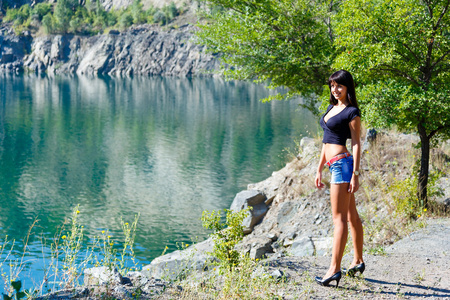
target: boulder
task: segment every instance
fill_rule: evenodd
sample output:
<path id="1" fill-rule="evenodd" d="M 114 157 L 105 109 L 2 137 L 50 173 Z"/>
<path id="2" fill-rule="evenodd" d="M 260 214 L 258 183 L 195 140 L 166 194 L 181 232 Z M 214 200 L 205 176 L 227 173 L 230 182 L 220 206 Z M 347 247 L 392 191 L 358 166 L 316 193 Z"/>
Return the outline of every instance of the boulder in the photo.
<path id="1" fill-rule="evenodd" d="M 189 270 L 202 270 L 206 268 L 208 263 L 215 260 L 215 259 L 207 253 L 212 251 L 215 244 L 211 238 L 193 245 L 184 250 L 178 250 L 173 252 L 156 258 L 148 265 L 143 267 L 142 273 L 149 278 L 165 278 L 172 280 L 182 277 Z"/>
<path id="2" fill-rule="evenodd" d="M 301 257 L 306 256 L 310 256 L 314 255 L 314 246 L 313 242 L 311 238 L 307 236 L 300 236 L 294 240 L 291 246 L 290 252 L 293 256 L 297 256 Z"/>
<path id="3" fill-rule="evenodd" d="M 376 141 L 377 133 L 377 131 L 373 128 L 369 129 L 368 128 L 362 147 L 362 151 L 367 151 L 370 147 L 372 144 L 372 143 Z"/>
<path id="4" fill-rule="evenodd" d="M 442 206 L 445 211 L 450 211 L 450 181 L 449 177 L 441 177 L 436 184 L 438 188 L 442 191 L 442 195 L 440 197 L 436 197 L 436 202 Z"/>
<path id="5" fill-rule="evenodd" d="M 314 254 L 317 256 L 326 256 L 331 255 L 332 248 L 333 242 L 333 238 L 331 237 L 312 237 L 312 242 L 314 246 L 315 252 Z"/>
<path id="6" fill-rule="evenodd" d="M 131 271 L 133 272 L 128 272 L 125 277 L 129 279 L 133 287 L 141 287 L 146 285 L 149 281 L 149 280 L 143 273 L 136 271 Z"/>
<path id="7" fill-rule="evenodd" d="M 116 268 L 111 269 L 107 267 L 95 267 L 89 268 L 84 270 L 84 286 L 101 285 L 116 285 L 123 284 L 123 279 L 122 277 Z"/>
<path id="8" fill-rule="evenodd" d="M 266 253 L 273 253 L 272 243 L 272 239 L 266 238 L 260 237 L 262 238 L 255 238 L 248 242 L 251 242 L 250 253 L 250 258 L 255 259 L 260 259 L 264 257 Z"/>
<path id="9" fill-rule="evenodd" d="M 244 226 L 244 233 L 247 234 L 252 231 L 254 226 L 262 220 L 269 209 L 265 202 L 267 198 L 264 194 L 257 190 L 246 190 L 242 191 L 236 195 L 231 205 L 230 209 L 237 212 L 250 207 L 251 209 L 247 217 L 243 221 L 242 225 Z"/>

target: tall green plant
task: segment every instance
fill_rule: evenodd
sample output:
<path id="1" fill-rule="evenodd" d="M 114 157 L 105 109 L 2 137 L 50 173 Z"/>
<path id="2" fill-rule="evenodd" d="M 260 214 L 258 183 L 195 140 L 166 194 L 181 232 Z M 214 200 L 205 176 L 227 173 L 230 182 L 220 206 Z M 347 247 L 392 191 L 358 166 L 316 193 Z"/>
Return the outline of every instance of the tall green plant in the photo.
<path id="1" fill-rule="evenodd" d="M 238 265 L 240 261 L 240 254 L 235 248 L 236 244 L 241 241 L 244 235 L 242 222 L 247 215 L 249 210 L 247 209 L 236 212 L 226 209 L 223 210 L 226 216 L 226 221 L 221 223 L 222 211 L 215 211 L 209 212 L 205 210 L 202 214 L 202 221 L 203 227 L 213 230 L 212 237 L 214 241 L 214 249 L 212 255 L 220 260 L 221 267 L 226 268 L 230 271 L 232 271 L 234 266 Z"/>

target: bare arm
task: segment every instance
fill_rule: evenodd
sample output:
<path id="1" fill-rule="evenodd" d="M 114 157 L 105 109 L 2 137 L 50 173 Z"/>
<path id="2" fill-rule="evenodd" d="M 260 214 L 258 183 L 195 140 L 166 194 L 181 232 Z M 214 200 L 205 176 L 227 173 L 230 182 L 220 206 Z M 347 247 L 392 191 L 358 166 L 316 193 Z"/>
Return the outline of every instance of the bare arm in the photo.
<path id="1" fill-rule="evenodd" d="M 325 186 L 322 182 L 322 172 L 324 165 L 326 161 L 325 154 L 325 146 L 323 143 L 322 149 L 319 160 L 318 168 L 316 174 L 315 183 L 316 187 L 320 189 L 324 187 Z"/>
<path id="2" fill-rule="evenodd" d="M 361 150 L 360 141 L 361 121 L 360 117 L 355 117 L 349 124 L 350 129 L 351 133 L 352 145 L 352 152 L 354 160 L 353 172 L 359 171 L 360 167 Z M 356 192 L 359 188 L 359 176 L 353 174 L 349 187 L 349 192 L 352 193 Z"/>

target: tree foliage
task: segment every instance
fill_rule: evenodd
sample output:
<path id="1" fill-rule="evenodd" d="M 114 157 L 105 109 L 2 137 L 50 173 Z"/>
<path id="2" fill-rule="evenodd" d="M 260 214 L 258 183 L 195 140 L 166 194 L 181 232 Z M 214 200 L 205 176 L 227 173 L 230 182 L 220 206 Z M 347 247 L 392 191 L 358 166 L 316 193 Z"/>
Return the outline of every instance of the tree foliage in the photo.
<path id="1" fill-rule="evenodd" d="M 321 93 L 325 75 L 331 71 L 331 64 L 335 56 L 329 24 L 330 6 L 327 1 L 317 0 L 301 0 L 297 1 L 285 0 L 242 1 L 238 0 L 212 0 L 204 13 L 207 22 L 200 24 L 201 30 L 198 34 L 200 42 L 207 45 L 212 52 L 221 53 L 223 62 L 232 68 L 225 69 L 225 74 L 231 78 L 244 79 L 255 79 L 259 81 L 270 80 L 270 87 L 284 86 L 289 88 L 289 92 L 285 96 L 296 94 L 312 95 Z"/>
<path id="2" fill-rule="evenodd" d="M 329 93 L 323 87 L 332 70 L 346 69 L 354 74 L 358 87 L 364 120 L 370 125 L 381 127 L 395 126 L 401 130 L 414 131 L 420 135 L 422 153 L 418 184 L 418 196 L 426 206 L 430 145 L 438 137 L 448 138 L 450 134 L 450 6 L 450 0 L 347 0 L 337 2 L 333 0 L 209 0 L 204 15 L 206 21 L 200 24 L 199 40 L 213 52 L 221 53 L 226 75 L 239 79 L 270 80 L 269 87 L 285 87 L 289 91 L 284 95 L 277 95 L 274 99 L 299 94 L 308 97 L 307 108 L 317 107 L 317 95 Z"/>
<path id="3" fill-rule="evenodd" d="M 420 135 L 422 153 L 419 177 L 418 194 L 426 206 L 430 147 L 433 137 L 450 137 L 450 54 L 450 0 L 398 0 L 394 1 L 384 0 L 348 0 L 343 3 L 334 19 L 333 26 L 337 35 L 336 44 L 344 49 L 334 63 L 334 67 L 347 69 L 353 73 L 360 84 L 360 96 L 365 119 L 368 123 L 381 127 L 397 126 L 400 130 L 415 131 Z"/>

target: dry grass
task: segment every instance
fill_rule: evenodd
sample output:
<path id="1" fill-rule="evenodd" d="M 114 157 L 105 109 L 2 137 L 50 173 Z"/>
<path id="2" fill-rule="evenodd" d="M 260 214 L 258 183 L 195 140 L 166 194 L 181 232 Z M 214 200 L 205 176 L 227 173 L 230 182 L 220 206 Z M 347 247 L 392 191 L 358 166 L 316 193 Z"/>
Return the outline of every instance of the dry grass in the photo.
<path id="1" fill-rule="evenodd" d="M 433 200 L 442 195 L 436 185 L 436 178 L 448 175 L 444 172 L 448 169 L 450 148 L 446 142 L 439 147 L 434 149 L 431 154 L 431 162 L 429 188 L 430 205 L 428 209 L 424 209 L 420 204 L 416 194 L 417 181 L 416 176 L 420 159 L 420 150 L 415 147 L 419 139 L 413 135 L 405 135 L 389 132 L 378 135 L 376 142 L 371 145 L 369 149 L 363 152 L 361 165 L 363 172 L 361 179 L 361 187 L 358 197 L 358 204 L 365 231 L 365 244 L 368 251 L 379 251 L 384 246 L 391 244 L 416 229 L 425 226 L 427 217 L 449 216 L 444 209 Z"/>

